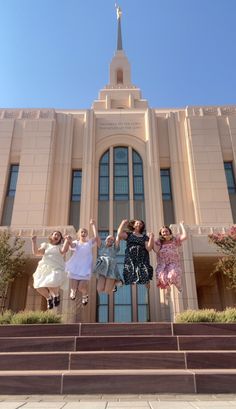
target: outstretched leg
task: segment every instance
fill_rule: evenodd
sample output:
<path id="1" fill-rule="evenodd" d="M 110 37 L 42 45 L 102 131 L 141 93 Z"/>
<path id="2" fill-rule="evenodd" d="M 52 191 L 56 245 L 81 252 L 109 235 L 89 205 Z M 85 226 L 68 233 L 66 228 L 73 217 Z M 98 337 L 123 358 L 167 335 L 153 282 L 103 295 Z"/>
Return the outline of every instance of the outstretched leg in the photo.
<path id="1" fill-rule="evenodd" d="M 50 293 L 53 298 L 53 303 L 55 307 L 59 306 L 60 302 L 60 297 L 59 293 L 60 287 L 50 287 L 49 290 Z"/>
<path id="2" fill-rule="evenodd" d="M 115 285 L 115 281 L 117 280 L 114 279 L 106 278 L 105 283 L 105 293 L 109 294 L 110 293 L 113 291 Z"/>
<path id="3" fill-rule="evenodd" d="M 88 282 L 89 284 L 88 280 L 80 280 L 79 283 L 78 287 L 78 291 L 81 292 L 82 296 L 82 304 L 85 305 L 88 303 Z"/>
<path id="4" fill-rule="evenodd" d="M 98 293 L 104 292 L 105 290 L 106 278 L 103 276 L 99 276 L 97 282 L 97 289 Z"/>
<path id="5" fill-rule="evenodd" d="M 156 272 L 157 278 L 157 286 L 162 289 L 165 289 L 169 287 L 168 279 L 167 274 L 166 267 L 165 265 L 161 265 L 157 268 Z"/>
<path id="6" fill-rule="evenodd" d="M 178 290 L 180 293 L 182 290 L 182 283 L 181 276 L 182 272 L 180 267 L 179 266 L 174 264 L 170 264 L 168 271 L 168 281 L 170 285 L 175 285 L 175 286 Z"/>
<path id="7" fill-rule="evenodd" d="M 70 298 L 73 300 L 75 300 L 76 296 L 76 292 L 78 287 L 78 280 L 73 279 L 69 280 L 71 281 L 71 283 Z"/>
<path id="8" fill-rule="evenodd" d="M 36 289 L 38 293 L 46 299 L 47 303 L 47 309 L 52 309 L 53 307 L 53 299 L 50 293 L 48 288 L 42 287 L 43 288 L 38 288 Z"/>

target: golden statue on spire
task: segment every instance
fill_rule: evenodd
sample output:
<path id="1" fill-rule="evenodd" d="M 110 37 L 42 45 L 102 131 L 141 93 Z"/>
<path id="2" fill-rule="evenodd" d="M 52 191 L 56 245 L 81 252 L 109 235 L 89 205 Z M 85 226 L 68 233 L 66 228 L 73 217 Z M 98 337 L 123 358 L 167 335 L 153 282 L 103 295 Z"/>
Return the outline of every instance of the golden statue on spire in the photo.
<path id="1" fill-rule="evenodd" d="M 115 6 L 117 14 L 117 19 L 120 19 L 122 15 L 122 11 L 120 6 L 117 5 L 117 3 L 115 3 Z"/>

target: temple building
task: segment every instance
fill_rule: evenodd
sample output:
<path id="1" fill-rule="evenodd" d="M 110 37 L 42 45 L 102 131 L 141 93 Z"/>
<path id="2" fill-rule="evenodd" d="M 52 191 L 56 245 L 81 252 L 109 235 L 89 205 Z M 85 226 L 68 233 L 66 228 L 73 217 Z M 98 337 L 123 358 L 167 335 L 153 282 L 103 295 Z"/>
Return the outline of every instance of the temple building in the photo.
<path id="1" fill-rule="evenodd" d="M 182 246 L 183 288 L 182 294 L 172 289 L 170 298 L 157 287 L 155 273 L 149 291 L 144 285 L 124 286 L 111 295 L 98 295 L 96 289 L 96 279 L 92 278 L 89 289 L 89 303 L 83 308 L 80 302 L 69 299 L 69 290 L 63 291 L 61 304 L 58 310 L 63 314 L 65 322 L 124 322 L 173 321 L 176 313 L 185 309 L 210 308 L 221 310 L 236 303 L 236 294 L 227 288 L 223 277 L 219 274 L 212 274 L 218 254 L 215 249 L 208 241 L 208 234 L 217 231 L 223 231 L 236 221 L 236 189 L 235 178 L 236 144 L 236 106 L 188 106 L 183 108 L 159 109 L 149 107 L 148 100 L 142 98 L 141 90 L 132 83 L 130 64 L 122 46 L 121 13 L 119 8 L 117 18 L 117 48 L 110 64 L 109 83 L 101 90 L 91 109 L 65 110 L 49 109 L 0 109 L 0 230 L 8 229 L 12 234 L 19 234 L 25 241 L 25 251 L 28 256 L 27 268 L 23 276 L 17 278 L 9 287 L 4 307 L 14 311 L 46 309 L 45 300 L 33 289 L 32 275 L 39 260 L 31 254 L 31 235 L 37 235 L 39 243 L 47 240 L 48 235 L 55 229 L 61 230 L 63 234 L 69 233 L 74 237 L 79 226 L 88 228 L 91 217 L 96 220 L 101 238 L 115 233 L 122 219 L 145 219 L 147 232 L 154 232 L 156 238 L 162 224 L 172 225 L 175 233 L 179 230 L 179 221 L 185 220 L 188 238 Z M 118 261 L 121 272 L 124 256 L 125 242 L 122 243 Z M 153 251 L 150 256 L 153 267 L 156 263 L 156 257 Z"/>

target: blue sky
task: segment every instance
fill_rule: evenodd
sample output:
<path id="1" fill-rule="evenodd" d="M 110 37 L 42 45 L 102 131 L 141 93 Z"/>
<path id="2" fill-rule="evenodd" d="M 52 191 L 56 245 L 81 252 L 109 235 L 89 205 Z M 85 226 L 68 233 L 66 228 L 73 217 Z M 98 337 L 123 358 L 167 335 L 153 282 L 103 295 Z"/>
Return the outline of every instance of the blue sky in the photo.
<path id="1" fill-rule="evenodd" d="M 87 109 L 98 96 L 99 91 L 108 83 L 109 65 L 116 48 L 117 24 L 114 0 L 0 0 L 0 108 L 44 108 L 67 109 Z M 236 104 L 236 0 L 120 0 L 119 4 L 123 10 L 122 23 L 123 47 L 131 65 L 132 82 L 141 89 L 143 98 L 147 99 L 151 108 L 182 107 L 189 105 L 221 105 Z"/>

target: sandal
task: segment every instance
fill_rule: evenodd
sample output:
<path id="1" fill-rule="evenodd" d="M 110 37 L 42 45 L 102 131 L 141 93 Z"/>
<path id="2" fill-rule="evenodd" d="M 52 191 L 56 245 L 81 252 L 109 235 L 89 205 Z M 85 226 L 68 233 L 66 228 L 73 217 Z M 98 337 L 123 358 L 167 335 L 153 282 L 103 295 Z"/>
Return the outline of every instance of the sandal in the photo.
<path id="1" fill-rule="evenodd" d="M 53 299 L 53 302 L 55 307 L 59 306 L 60 302 L 60 295 L 57 296 L 56 295 Z"/>
<path id="2" fill-rule="evenodd" d="M 75 300 L 76 296 L 76 290 L 72 289 L 71 288 L 70 295 L 71 300 Z"/>
<path id="3" fill-rule="evenodd" d="M 48 300 L 47 298 L 47 309 L 52 309 L 54 305 L 53 304 L 53 298 L 49 298 Z"/>
<path id="4" fill-rule="evenodd" d="M 83 305 L 87 305 L 88 301 L 88 295 L 84 295 L 83 297 L 82 295 L 82 303 Z"/>

